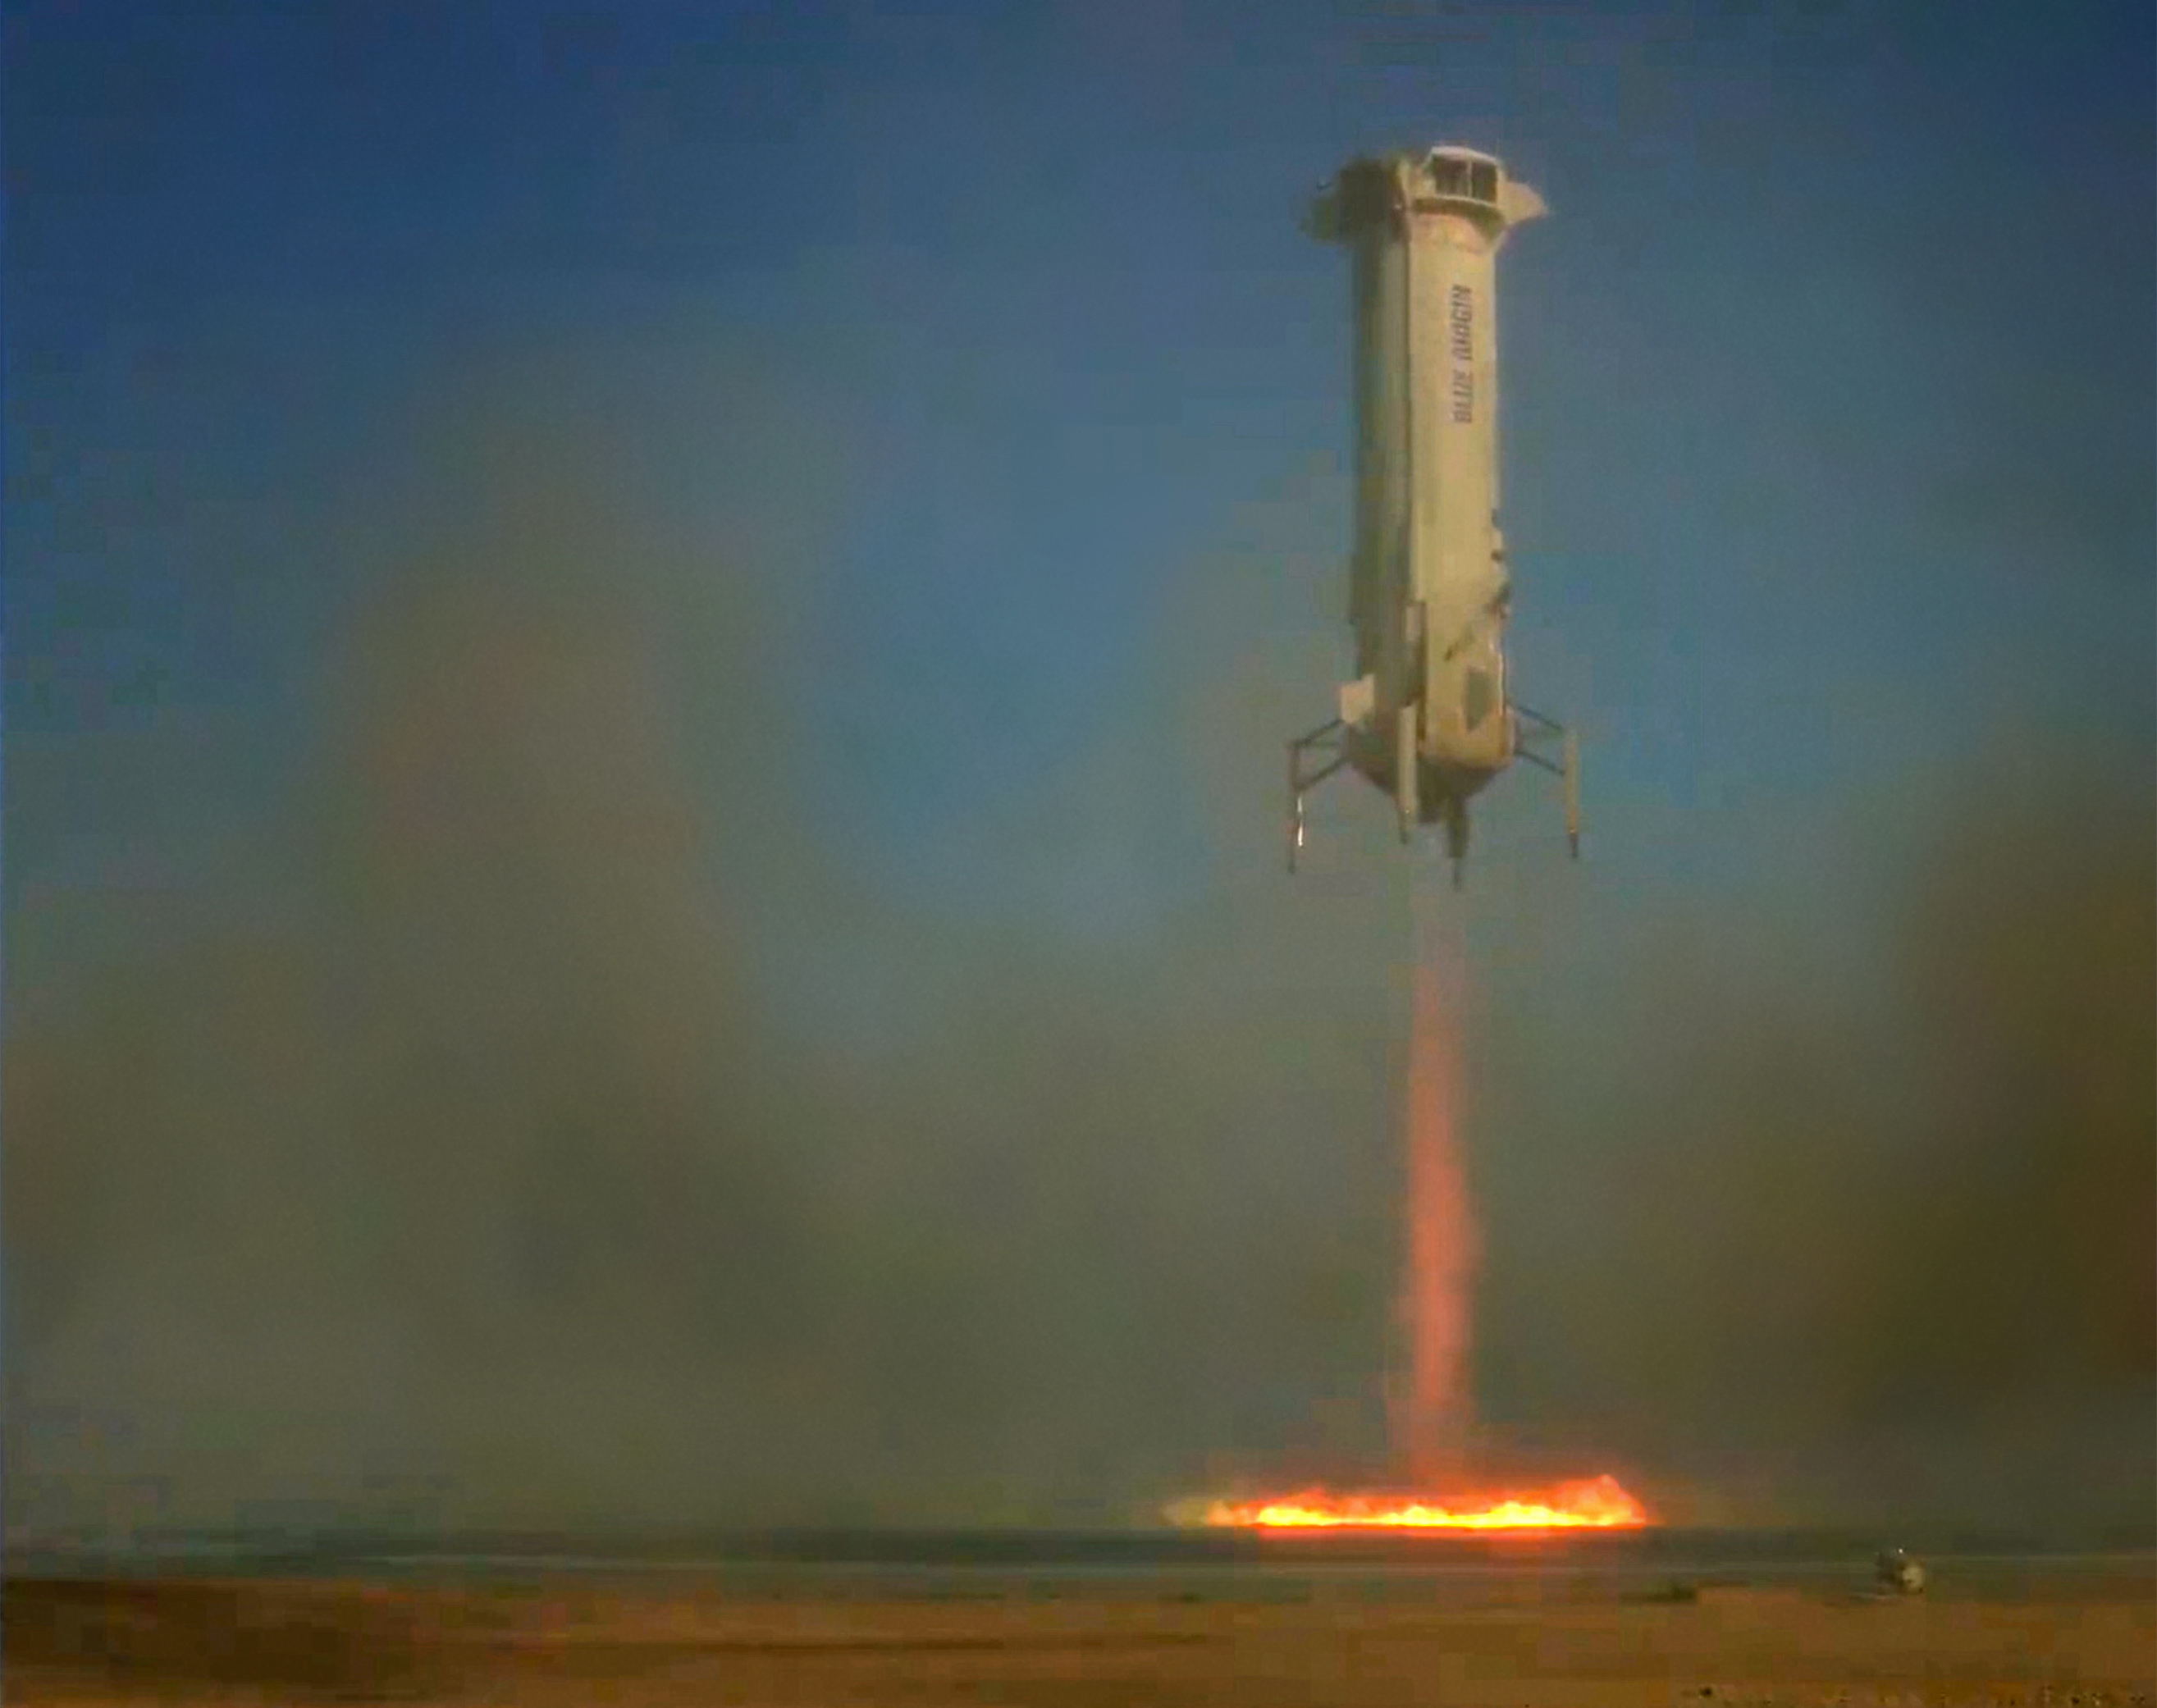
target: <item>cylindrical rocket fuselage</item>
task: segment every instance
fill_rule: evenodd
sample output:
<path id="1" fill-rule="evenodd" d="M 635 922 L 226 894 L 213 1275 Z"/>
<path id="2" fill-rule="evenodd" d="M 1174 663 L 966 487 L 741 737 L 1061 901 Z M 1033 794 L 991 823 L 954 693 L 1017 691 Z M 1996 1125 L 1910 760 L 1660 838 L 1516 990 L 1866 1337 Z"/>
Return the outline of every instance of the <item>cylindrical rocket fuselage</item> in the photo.
<path id="1" fill-rule="evenodd" d="M 1423 154 L 1361 160 L 1345 169 L 1316 210 L 1317 229 L 1351 251 L 1356 419 L 1355 535 L 1350 596 L 1359 675 L 1371 678 L 1374 733 L 1385 731 L 1404 707 L 1414 707 L 1417 755 L 1429 785 L 1418 791 L 1428 808 L 1472 792 L 1511 759 L 1515 734 L 1506 702 L 1501 645 L 1508 584 L 1497 518 L 1499 494 L 1495 259 L 1509 225 L 1542 211 L 1535 192 L 1507 179 L 1499 162 L 1470 150 L 1443 147 Z M 1383 785 L 1394 765 L 1390 743 L 1373 740 L 1357 763 Z"/>

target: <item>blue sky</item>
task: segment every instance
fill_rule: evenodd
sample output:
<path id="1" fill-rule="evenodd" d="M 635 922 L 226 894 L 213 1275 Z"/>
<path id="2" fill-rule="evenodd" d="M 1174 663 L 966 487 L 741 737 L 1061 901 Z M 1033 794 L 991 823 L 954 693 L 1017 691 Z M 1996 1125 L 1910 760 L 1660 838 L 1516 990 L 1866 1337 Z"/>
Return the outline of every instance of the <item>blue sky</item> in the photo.
<path id="1" fill-rule="evenodd" d="M 1551 203 L 1501 264 L 1501 399 L 1517 692 L 1588 735 L 1590 858 L 1569 877 L 1540 778 L 1504 779 L 1482 807 L 1470 910 L 1493 1023 L 1532 1065 L 1569 1052 L 1552 1098 L 1593 1107 L 1657 1018 L 1635 995 L 1647 949 L 1691 908 L 1756 978 L 1798 991 L 1866 962 L 1895 840 L 1933 797 L 1998 764 L 2003 734 L 2148 774 L 2157 577 L 2153 20 L 2138 4 L 1582 6 L 450 6 L 8 4 L 4 69 L 8 1001 L 17 1017 L 192 929 L 307 908 L 345 647 L 407 563 L 471 524 L 480 462 L 545 442 L 615 508 L 635 549 L 586 565 L 663 631 L 687 775 L 723 856 L 752 859 L 771 800 L 773 865 L 829 863 L 906 916 L 857 934 L 822 892 L 749 887 L 798 909 L 767 948 L 790 967 L 762 995 L 816 1028 L 854 1015 L 935 1031 L 1007 930 L 1126 944 L 1228 923 L 1202 957 L 1154 969 L 1166 1012 L 1200 1013 L 1226 982 L 1352 1018 L 1383 939 L 1356 906 L 1387 892 L 1379 802 L 1329 801 L 1323 857 L 1291 897 L 1279 871 L 1279 743 L 1324 716 L 1348 646 L 1337 608 L 1350 404 L 1345 267 L 1297 230 L 1307 195 L 1355 152 L 1450 139 L 1494 150 Z M 1578 1136 L 1492 1162 L 1495 1204 L 1547 1198 Z M 1267 1150 L 1291 1201 L 1326 1169 L 1285 1114 Z M 1377 1093 L 1351 1087 L 1305 1124 L 1373 1119 Z M 750 644 L 723 636 L 734 598 L 758 611 Z M 1023 1087 L 982 1128 L 1036 1119 Z M 1281 1051 L 1264 1025 L 1213 1052 Z M 744 715 L 732 673 L 769 692 Z"/>
<path id="2" fill-rule="evenodd" d="M 15 731 L 104 729 L 201 706 L 260 710 L 292 684 L 362 567 L 291 560 L 336 503 L 411 486 L 410 419 L 445 376 L 502 347 L 581 347 L 596 365 L 655 332 L 752 355 L 847 466 L 842 491 L 816 496 L 834 641 L 877 714 L 865 748 L 834 711 L 869 810 L 897 840 L 1027 776 L 1097 727 L 1187 559 L 1217 545 L 1239 503 L 1346 442 L 1341 269 L 1294 229 L 1305 191 L 1355 148 L 1454 136 L 1501 150 L 1557 209 L 1508 255 L 1506 332 L 1508 512 L 1521 574 L 1521 679 L 1547 701 L 1592 692 L 1602 791 L 1684 800 L 1722 777 L 1832 782 L 1875 742 L 1825 730 L 1835 686 L 1892 747 L 2016 694 L 2099 720 L 2145 713 L 2150 544 L 2149 23 L 2135 8 L 962 8 L 904 18 L 836 8 L 18 8 L 10 66 L 8 712 Z M 684 513 L 735 476 L 723 441 L 699 467 L 697 402 L 653 389 L 625 412 L 680 409 L 677 461 L 652 501 Z"/>

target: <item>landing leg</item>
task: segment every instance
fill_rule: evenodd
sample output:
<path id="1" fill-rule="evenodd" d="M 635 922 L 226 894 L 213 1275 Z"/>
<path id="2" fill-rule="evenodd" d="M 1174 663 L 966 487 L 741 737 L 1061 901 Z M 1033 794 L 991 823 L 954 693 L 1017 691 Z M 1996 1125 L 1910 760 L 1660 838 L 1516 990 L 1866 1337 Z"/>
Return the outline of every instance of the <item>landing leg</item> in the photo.
<path id="1" fill-rule="evenodd" d="M 1565 817 L 1571 857 L 1577 860 L 1579 856 L 1581 826 L 1579 758 L 1578 738 L 1569 728 L 1564 735 L 1562 754 Z"/>
<path id="2" fill-rule="evenodd" d="M 1337 719 L 1287 743 L 1287 762 L 1289 802 L 1287 862 L 1290 874 L 1295 872 L 1306 829 L 1305 800 L 1307 792 L 1347 764 L 1345 731 Z M 1315 749 L 1325 760 L 1315 769 L 1307 769 L 1306 754 Z"/>
<path id="3" fill-rule="evenodd" d="M 1456 891 L 1463 887 L 1465 862 L 1469 841 L 1470 823 L 1465 803 L 1456 798 L 1447 800 L 1445 824 L 1449 857 L 1451 862 L 1453 887 Z"/>
<path id="4" fill-rule="evenodd" d="M 1581 821 L 1579 746 L 1576 733 L 1540 713 L 1513 702 L 1516 735 L 1516 758 L 1557 776 L 1562 787 L 1565 826 L 1571 857 L 1579 858 Z M 1552 759 L 1542 747 L 1553 741 L 1559 743 L 1557 759 Z"/>
<path id="5" fill-rule="evenodd" d="M 1409 842 L 1420 818 L 1417 715 L 1414 705 L 1401 707 L 1397 718 L 1395 764 L 1396 803 L 1400 840 L 1404 845 Z"/>
<path id="6" fill-rule="evenodd" d="M 1305 808 L 1301 779 L 1300 749 L 1298 743 L 1291 741 L 1288 745 L 1288 778 L 1290 806 L 1287 851 L 1287 868 L 1291 876 L 1296 872 L 1298 854 L 1304 843 L 1305 832 Z"/>

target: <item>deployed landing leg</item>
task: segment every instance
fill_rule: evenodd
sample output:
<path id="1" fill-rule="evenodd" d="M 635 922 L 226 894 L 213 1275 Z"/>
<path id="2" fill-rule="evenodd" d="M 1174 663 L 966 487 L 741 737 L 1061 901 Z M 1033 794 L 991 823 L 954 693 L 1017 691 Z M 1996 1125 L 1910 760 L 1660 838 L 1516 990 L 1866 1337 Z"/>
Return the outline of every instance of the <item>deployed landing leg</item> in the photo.
<path id="1" fill-rule="evenodd" d="M 1451 864 L 1452 887 L 1457 891 L 1463 887 L 1465 862 L 1469 843 L 1470 822 L 1465 804 L 1456 797 L 1446 802 L 1445 826 L 1448 853 Z"/>
<path id="2" fill-rule="evenodd" d="M 1412 704 L 1399 708 L 1396 724 L 1395 788 L 1399 837 L 1403 845 L 1409 844 L 1420 818 L 1417 712 Z"/>
<path id="3" fill-rule="evenodd" d="M 1571 857 L 1578 859 L 1581 831 L 1580 769 L 1578 738 L 1573 731 L 1526 707 L 1516 704 L 1512 707 L 1519 723 L 1516 756 L 1561 778 L 1566 831 Z M 1557 743 L 1559 753 L 1554 760 L 1546 750 L 1552 743 Z"/>
<path id="4" fill-rule="evenodd" d="M 1304 844 L 1305 834 L 1305 797 L 1308 791 L 1347 764 L 1346 724 L 1338 718 L 1288 743 L 1288 779 L 1290 805 L 1289 825 L 1288 869 L 1292 875 L 1296 869 L 1298 854 Z"/>
<path id="5" fill-rule="evenodd" d="M 1580 809 L 1578 744 L 1576 734 L 1568 728 L 1564 736 L 1562 754 L 1564 810 L 1571 857 L 1578 861 L 1580 847 Z"/>

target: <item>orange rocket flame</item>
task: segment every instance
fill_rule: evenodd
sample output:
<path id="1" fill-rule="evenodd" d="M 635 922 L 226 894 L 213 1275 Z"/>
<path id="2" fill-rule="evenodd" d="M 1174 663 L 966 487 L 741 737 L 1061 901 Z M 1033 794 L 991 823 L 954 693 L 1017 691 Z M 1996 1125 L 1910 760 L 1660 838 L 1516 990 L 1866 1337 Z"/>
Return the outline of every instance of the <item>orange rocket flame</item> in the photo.
<path id="1" fill-rule="evenodd" d="M 1405 1490 L 1335 1494 L 1320 1488 L 1262 1500 L 1177 1503 L 1176 1521 L 1267 1531 L 1344 1529 L 1528 1532 L 1640 1528 L 1651 1522 L 1646 1510 L 1610 1475 L 1566 1482 L 1542 1491 L 1439 1494 L 1429 1491 L 1473 1486 L 1465 1468 L 1473 1419 L 1470 1373 L 1472 1294 L 1479 1245 L 1456 1117 L 1463 1087 L 1459 1043 L 1465 957 L 1455 929 L 1434 914 L 1419 920 L 1406 1109 L 1406 1221 L 1402 1287 L 1398 1303 L 1407 1365 L 1388 1384 L 1394 1452 Z"/>
<path id="2" fill-rule="evenodd" d="M 1441 918 L 1419 922 L 1404 1124 L 1407 1158 L 1403 1285 L 1397 1302 L 1408 1366 L 1389 1383 L 1395 1452 L 1407 1484 L 1423 1489 L 1459 1486 L 1472 1412 L 1469 1363 L 1471 1344 L 1471 1302 L 1479 1244 L 1456 1119 L 1461 1090 L 1459 1027 L 1464 985 L 1461 946 Z"/>
<path id="3" fill-rule="evenodd" d="M 1331 1494 L 1317 1489 L 1272 1500 L 1234 1503 L 1217 1500 L 1208 1508 L 1203 1522 L 1210 1525 L 1263 1529 L 1374 1528 L 1489 1531 L 1640 1528 L 1650 1522 L 1645 1509 L 1608 1474 L 1536 1494 L 1478 1497 L 1452 1505 L 1410 1495 Z"/>

